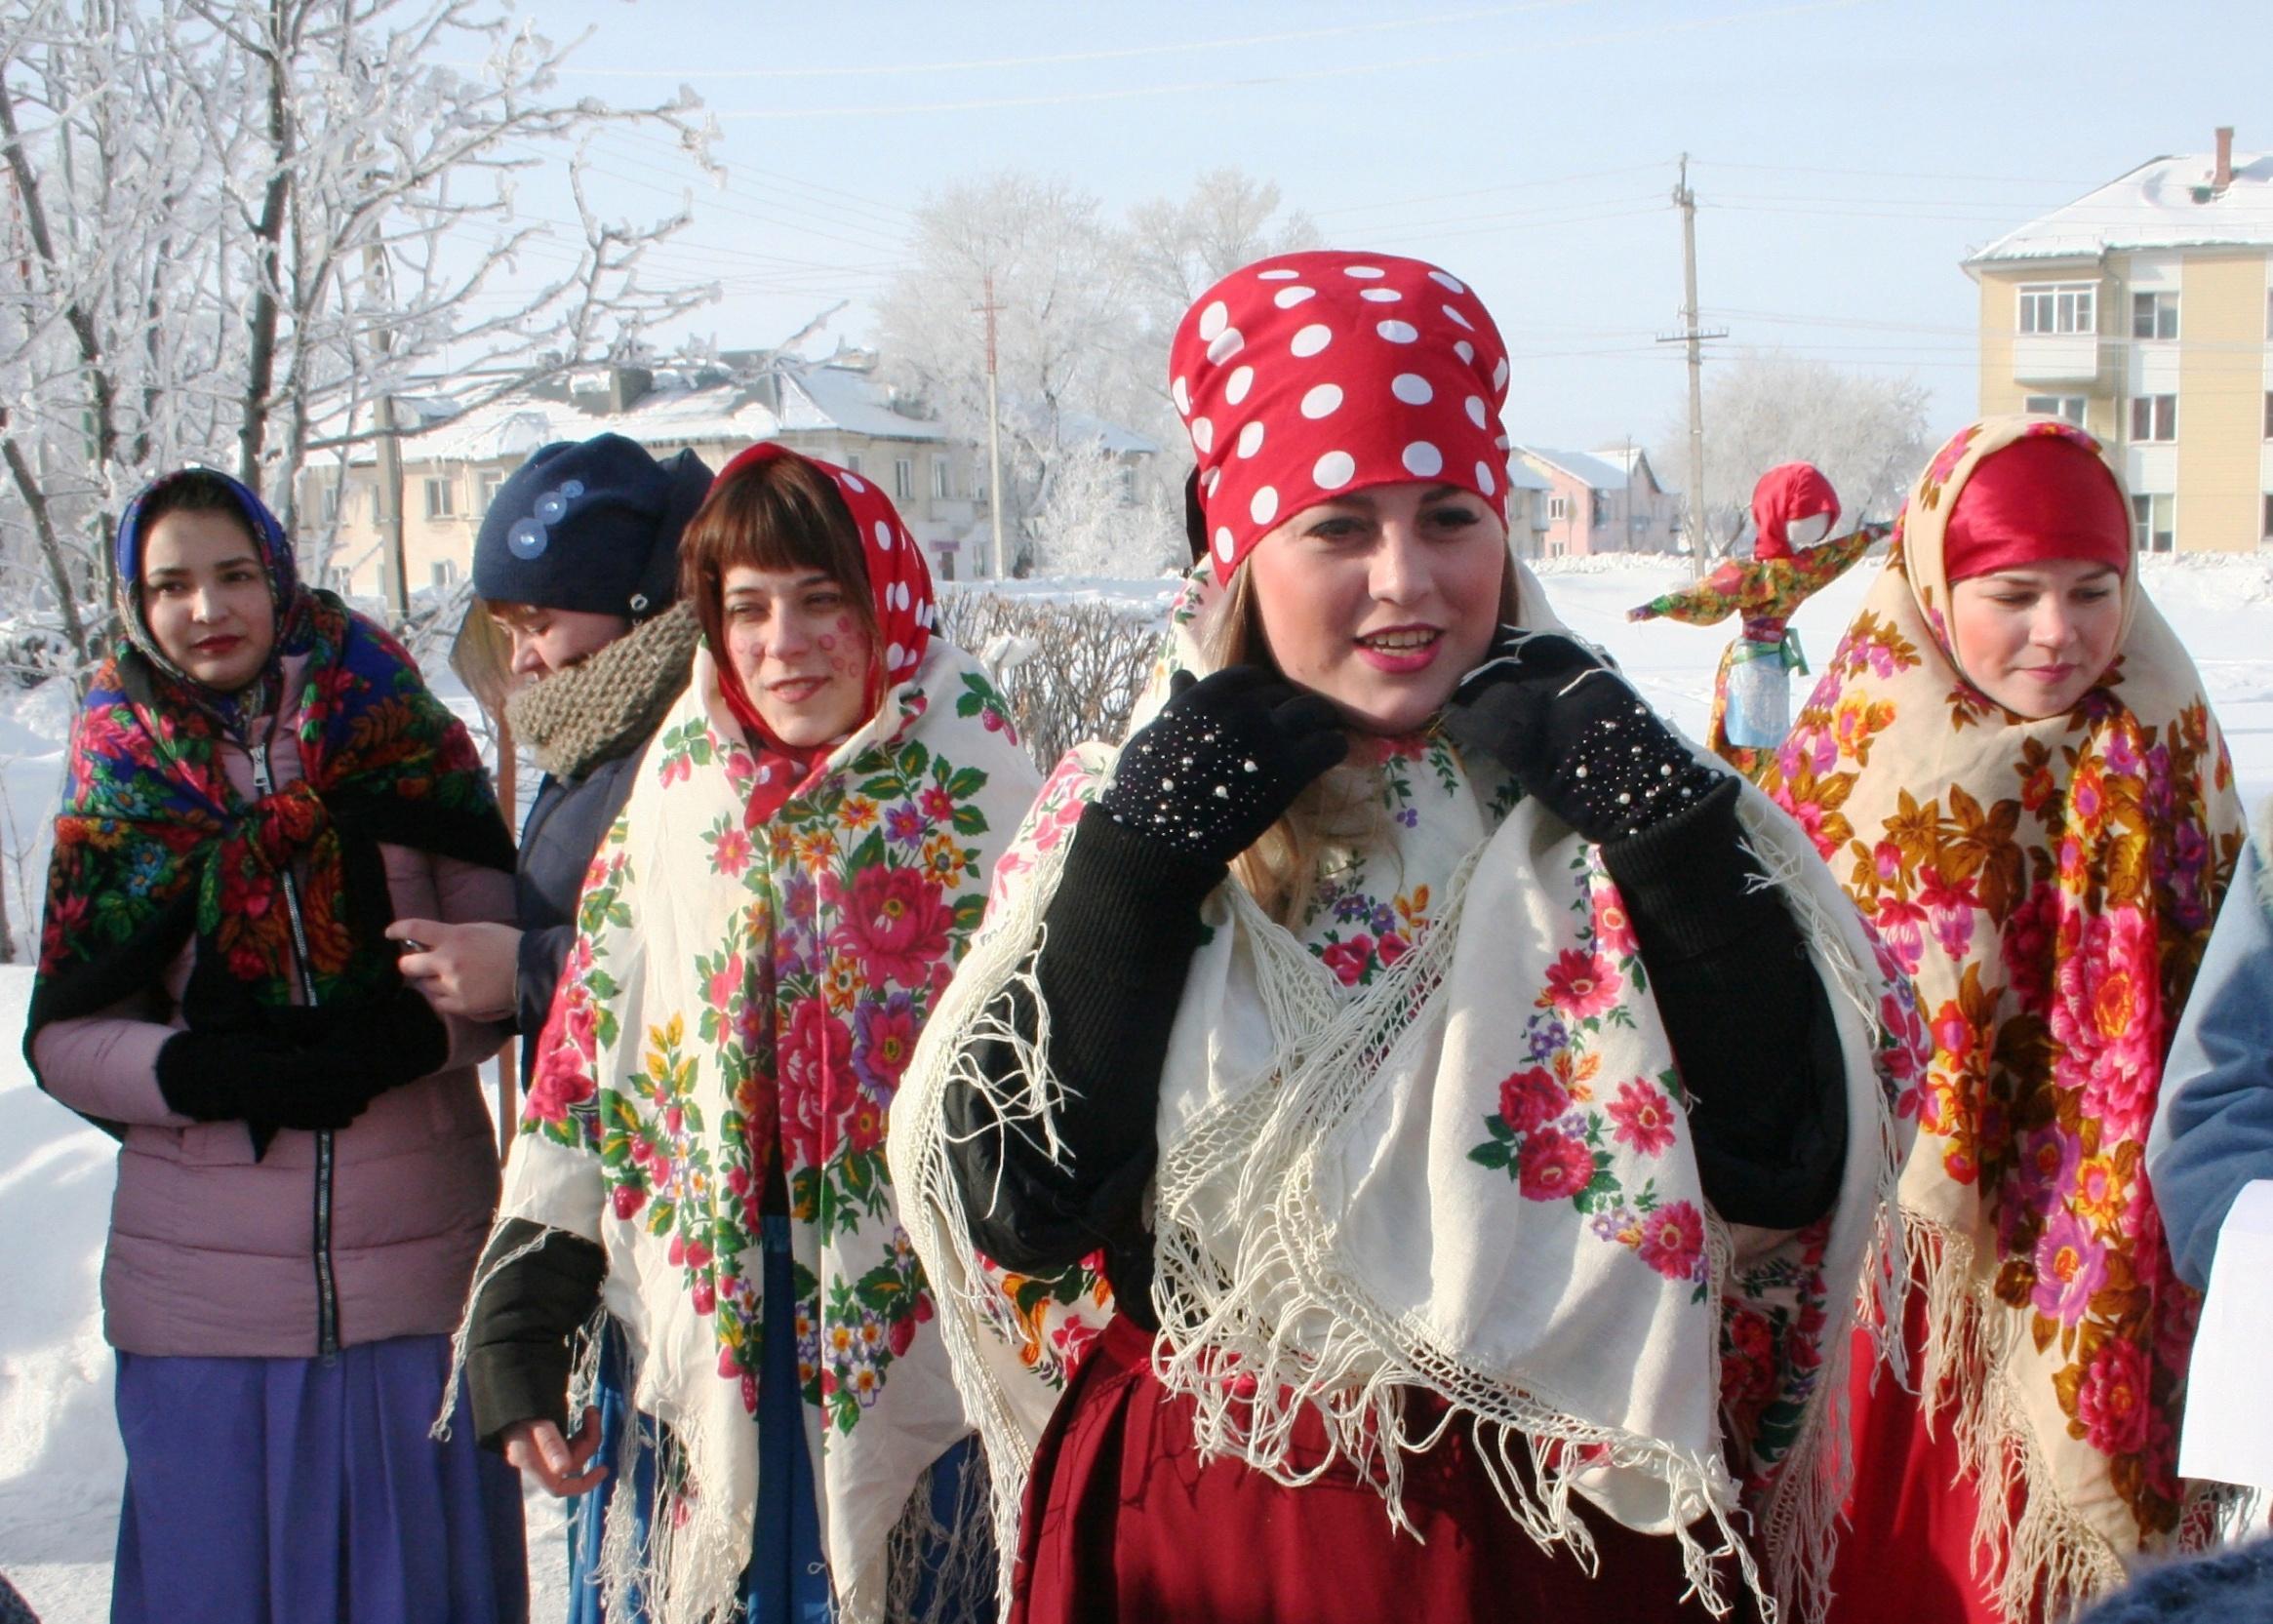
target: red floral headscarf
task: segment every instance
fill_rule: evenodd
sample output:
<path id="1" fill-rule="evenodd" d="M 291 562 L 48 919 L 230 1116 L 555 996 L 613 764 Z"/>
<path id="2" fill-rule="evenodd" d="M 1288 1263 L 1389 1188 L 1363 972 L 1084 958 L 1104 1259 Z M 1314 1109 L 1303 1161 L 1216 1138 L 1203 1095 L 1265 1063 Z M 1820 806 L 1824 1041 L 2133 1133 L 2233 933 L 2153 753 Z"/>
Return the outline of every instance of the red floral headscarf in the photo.
<path id="1" fill-rule="evenodd" d="M 1431 481 L 1471 491 L 1505 519 L 1507 437 L 1497 421 L 1510 371 L 1506 349 L 1492 318 L 1462 281 L 1426 262 L 1390 256 L 1319 251 L 1277 256 L 1241 268 L 1202 295 L 1178 325 L 1171 354 L 1172 394 L 1198 457 L 1198 495 L 1213 556 L 1225 576 L 1277 523 L 1319 502 L 1373 486 Z"/>

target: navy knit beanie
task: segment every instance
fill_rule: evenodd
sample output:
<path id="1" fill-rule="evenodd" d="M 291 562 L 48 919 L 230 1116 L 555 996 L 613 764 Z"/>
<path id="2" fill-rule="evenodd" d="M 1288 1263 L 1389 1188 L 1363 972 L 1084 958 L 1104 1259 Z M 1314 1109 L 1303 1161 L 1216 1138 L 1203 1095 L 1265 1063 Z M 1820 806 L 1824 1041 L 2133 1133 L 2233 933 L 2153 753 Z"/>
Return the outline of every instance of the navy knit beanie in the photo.
<path id="1" fill-rule="evenodd" d="M 659 463 L 641 446 L 620 435 L 606 434 L 581 442 L 557 442 L 540 448 L 503 483 L 482 523 L 476 539 L 472 571 L 475 593 L 488 602 L 623 615 L 642 621 L 669 605 L 676 593 L 678 537 L 709 488 L 711 472 L 691 449 Z"/>

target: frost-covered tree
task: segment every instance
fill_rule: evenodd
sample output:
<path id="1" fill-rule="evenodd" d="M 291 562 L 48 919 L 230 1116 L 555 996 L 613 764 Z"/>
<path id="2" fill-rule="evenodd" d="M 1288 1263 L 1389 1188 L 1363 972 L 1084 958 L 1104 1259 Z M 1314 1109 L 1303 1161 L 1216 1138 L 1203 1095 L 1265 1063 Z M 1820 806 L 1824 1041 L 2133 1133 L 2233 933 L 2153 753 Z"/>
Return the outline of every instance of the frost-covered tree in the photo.
<path id="1" fill-rule="evenodd" d="M 1135 467 L 1095 442 L 1065 447 L 1059 455 L 1046 499 L 1027 527 L 1037 571 L 1056 575 L 1136 577 L 1153 575 L 1183 562 L 1186 556 L 1180 507 L 1172 508 L 1159 482 L 1139 484 Z"/>
<path id="2" fill-rule="evenodd" d="M 381 432 L 381 403 L 445 369 L 495 393 L 636 348 L 641 329 L 688 310 L 707 290 L 648 283 L 641 256 L 687 218 L 629 222 L 603 218 L 582 186 L 584 154 L 600 132 L 625 125 L 674 137 L 700 165 L 708 136 L 690 93 L 662 105 L 622 110 L 560 94 L 555 79 L 567 52 L 516 23 L 495 0 L 0 0 L 0 559 L 14 602 L 25 602 L 26 572 L 80 664 L 98 652 L 111 535 L 123 501 L 151 474 L 189 459 L 233 468 L 292 521 L 301 469 Z M 515 191 L 530 171 L 550 164 L 566 175 L 572 220 L 534 215 Z"/>
<path id="3" fill-rule="evenodd" d="M 1829 478 L 1843 504 L 1842 526 L 1892 516 L 1930 450 L 1927 425 L 1928 389 L 1918 380 L 1850 371 L 1777 351 L 1746 351 L 1716 368 L 1704 394 L 1706 542 L 1714 555 L 1733 551 L 1748 527 L 1751 491 L 1760 475 L 1778 463 L 1801 459 L 1814 464 Z M 1687 491 L 1689 445 L 1685 421 L 1668 424 L 1655 459 L 1671 490 Z"/>
<path id="4" fill-rule="evenodd" d="M 1136 472 L 1134 504 L 1175 556 L 1181 552 L 1180 484 L 1189 456 L 1166 391 L 1166 357 L 1174 327 L 1193 296 L 1223 274 L 1265 253 L 1309 243 L 1315 234 L 1303 216 L 1283 214 L 1277 186 L 1229 169 L 1205 174 L 1187 196 L 1141 203 L 1122 226 L 1109 221 L 1098 199 L 1068 182 L 1015 172 L 946 189 L 919 209 L 911 258 L 878 306 L 881 343 L 897 380 L 937 411 L 958 438 L 983 447 L 987 431 L 984 305 L 989 285 L 998 310 L 998 392 L 1003 435 L 1005 530 L 1028 538 L 1027 561 L 1056 571 L 1045 537 L 1081 534 L 1102 537 L 1128 516 L 1107 510 L 1076 517 L 1073 504 L 1086 492 L 1103 498 L 1122 484 L 1080 465 L 1101 421 L 1134 429 L 1160 445 L 1162 454 Z M 1103 573 L 1146 573 L 1117 564 Z"/>

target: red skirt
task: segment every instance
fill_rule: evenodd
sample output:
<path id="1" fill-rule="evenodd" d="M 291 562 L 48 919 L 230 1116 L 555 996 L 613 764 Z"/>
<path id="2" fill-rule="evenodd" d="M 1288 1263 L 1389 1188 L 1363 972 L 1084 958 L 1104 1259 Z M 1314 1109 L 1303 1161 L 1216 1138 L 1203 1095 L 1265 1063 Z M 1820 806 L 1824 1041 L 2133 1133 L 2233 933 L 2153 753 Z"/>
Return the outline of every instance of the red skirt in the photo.
<path id="1" fill-rule="evenodd" d="M 1191 1434 L 1191 1400 L 1170 1394 L 1150 1372 L 1150 1336 L 1119 1316 L 1095 1343 L 1039 1446 L 1021 1518 L 1014 1624 L 1106 1624 L 1169 1619 L 1219 1624 L 1299 1618 L 1310 1624 L 1376 1624 L 1383 1618 L 1629 1621 L 1633 1624 L 1690 1624 L 1712 1616 L 1687 1591 L 1678 1541 L 1637 1533 L 1577 1503 L 1600 1559 L 1592 1577 L 1568 1549 L 1542 1550 L 1524 1533 L 1501 1502 L 1465 1428 L 1450 1428 L 1434 1448 L 1406 1462 L 1404 1507 L 1420 1539 L 1391 1525 L 1381 1493 L 1341 1463 L 1301 1488 L 1287 1487 L 1232 1459 L 1201 1464 Z M 1736 1600 L 1733 1619 L 1756 1619 L 1756 1608 L 1733 1564 L 1725 1564 L 1724 1592 Z M 1296 1426 L 1295 1450 L 1324 1454 L 1324 1428 L 1313 1417 Z"/>
<path id="2" fill-rule="evenodd" d="M 1947 1406 L 1937 1414 L 1932 1436 L 1927 1432 L 1920 1400 L 1882 1372 L 1873 1387 L 1874 1357 L 1866 1334 L 1856 1333 L 1852 1359 L 1852 1432 L 1857 1472 L 1834 1566 L 1832 1618 L 1841 1624 L 2026 1624 L 2007 1618 L 1988 1599 L 1989 1589 L 1972 1574 L 1972 1540 L 1980 1502 L 1976 1483 L 1964 1473 L 1954 1436 L 1954 1416 Z M 1903 1332 L 1912 1370 L 1922 1362 L 1926 1323 L 1924 1285 L 1913 1280 Z"/>

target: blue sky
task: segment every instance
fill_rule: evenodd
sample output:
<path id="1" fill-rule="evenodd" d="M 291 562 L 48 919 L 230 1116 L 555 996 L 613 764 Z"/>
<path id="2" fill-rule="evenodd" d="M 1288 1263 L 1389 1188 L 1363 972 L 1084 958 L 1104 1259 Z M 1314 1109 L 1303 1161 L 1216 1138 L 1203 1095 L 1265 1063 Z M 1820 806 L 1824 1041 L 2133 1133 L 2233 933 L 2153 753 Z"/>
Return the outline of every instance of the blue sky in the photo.
<path id="1" fill-rule="evenodd" d="M 724 281 L 729 297 L 689 324 L 727 346 L 776 342 L 837 295 L 855 298 L 842 330 L 864 337 L 867 299 L 903 260 L 907 214 L 933 188 L 1012 167 L 1070 178 L 1115 212 L 1226 163 L 1274 179 L 1336 246 L 1383 248 L 1437 260 L 1474 284 L 1504 329 L 1517 364 L 1506 417 L 1518 438 L 1571 447 L 1661 438 L 1685 399 L 1679 346 L 1653 341 L 1677 327 L 1682 281 L 1674 160 L 1691 152 L 1706 323 L 1732 330 L 1724 349 L 1756 344 L 1917 377 L 1933 390 L 1934 430 L 1956 426 L 1974 407 L 1974 289 L 1957 264 L 1969 250 L 2155 155 L 2209 150 L 2214 124 L 2236 124 L 2239 150 L 2273 150 L 2273 7 L 2259 3 L 2131 5 L 1887 0 L 1534 0 L 1527 4 L 1132 0 L 1109 6 L 991 3 L 719 6 L 692 0 L 560 0 L 530 16 L 556 39 L 592 26 L 565 88 L 625 104 L 692 85 L 720 120 L 727 187 L 695 186 L 696 225 L 656 259 L 657 270 Z M 659 141 L 611 141 L 596 154 L 603 203 L 630 214 L 667 209 L 688 172 Z"/>

